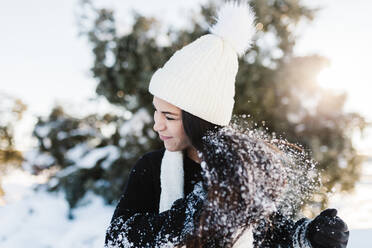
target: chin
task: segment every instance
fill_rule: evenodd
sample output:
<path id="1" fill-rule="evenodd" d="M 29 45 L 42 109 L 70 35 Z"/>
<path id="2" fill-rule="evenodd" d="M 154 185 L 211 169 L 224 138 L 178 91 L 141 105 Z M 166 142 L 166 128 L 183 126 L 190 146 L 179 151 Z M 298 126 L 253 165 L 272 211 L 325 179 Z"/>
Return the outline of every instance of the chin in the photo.
<path id="1" fill-rule="evenodd" d="M 177 151 L 179 150 L 171 147 L 166 147 L 165 146 L 166 150 L 173 152 Z"/>
<path id="2" fill-rule="evenodd" d="M 167 150 L 172 152 L 181 151 L 183 150 L 178 147 L 170 146 L 168 146 L 164 144 L 164 145 L 166 149 Z"/>

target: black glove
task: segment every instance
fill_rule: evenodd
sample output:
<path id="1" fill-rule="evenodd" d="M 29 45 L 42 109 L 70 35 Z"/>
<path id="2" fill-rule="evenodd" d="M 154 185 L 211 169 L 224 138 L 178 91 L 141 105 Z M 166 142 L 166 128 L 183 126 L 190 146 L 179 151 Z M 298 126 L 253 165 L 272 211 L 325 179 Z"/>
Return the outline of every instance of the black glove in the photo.
<path id="1" fill-rule="evenodd" d="M 183 232 L 181 234 L 181 238 L 188 234 L 192 233 L 195 227 L 195 222 L 199 217 L 201 213 L 203 205 L 207 195 L 200 181 L 199 183 L 195 185 L 193 191 L 184 198 L 179 199 L 174 202 L 171 209 L 176 209 L 183 212 L 184 216 Z"/>
<path id="2" fill-rule="evenodd" d="M 201 211 L 205 200 L 206 198 L 206 192 L 203 187 L 201 182 L 195 184 L 193 191 L 189 194 L 187 195 L 185 200 L 187 205 L 186 210 L 186 215 L 192 216 L 193 219 L 197 218 Z"/>
<path id="3" fill-rule="evenodd" d="M 315 248 L 346 248 L 348 242 L 349 234 L 348 228 L 346 224 L 342 219 L 337 216 L 337 209 L 327 209 L 322 212 L 308 224 L 307 232 L 306 235 L 311 244 Z"/>

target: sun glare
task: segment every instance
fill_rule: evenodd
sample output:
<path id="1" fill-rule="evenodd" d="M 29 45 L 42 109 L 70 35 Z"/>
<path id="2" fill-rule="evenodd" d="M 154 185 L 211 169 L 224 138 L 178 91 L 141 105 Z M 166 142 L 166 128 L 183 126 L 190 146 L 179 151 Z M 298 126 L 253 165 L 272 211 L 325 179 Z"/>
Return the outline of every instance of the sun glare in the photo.
<path id="1" fill-rule="evenodd" d="M 347 109 L 363 113 L 368 119 L 372 119 L 372 114 L 370 110 L 370 104 L 366 104 L 370 100 L 369 93 L 371 90 L 371 86 L 368 64 L 362 57 L 355 63 L 348 59 L 339 57 L 338 59 L 333 59 L 331 65 L 323 69 L 319 74 L 317 78 L 318 84 L 323 88 L 338 92 L 343 92 L 347 93 Z"/>
<path id="2" fill-rule="evenodd" d="M 349 76 L 351 75 L 346 75 L 345 69 L 340 67 L 338 68 L 332 64 L 330 67 L 327 67 L 322 70 L 318 75 L 317 80 L 319 84 L 322 88 L 337 90 L 343 91 L 347 91 L 349 87 L 350 83 L 350 79 Z"/>
<path id="3" fill-rule="evenodd" d="M 359 113 L 366 118 L 367 122 L 372 120 L 372 112 L 370 108 L 372 102 L 369 96 L 372 89 L 368 67 L 368 63 L 361 57 L 357 63 L 352 63 L 347 59 L 337 58 L 340 60 L 334 60 L 329 67 L 324 68 L 319 74 L 317 78 L 318 83 L 322 88 L 338 92 L 347 92 L 347 99 L 345 110 Z M 372 154 L 372 143 L 370 139 L 372 134 L 371 128 L 364 133 L 363 139 L 359 133 L 355 134 L 353 138 L 355 144 L 362 154 Z"/>
<path id="4" fill-rule="evenodd" d="M 331 89 L 343 91 L 352 93 L 357 87 L 363 86 L 366 82 L 368 77 L 366 68 L 364 68 L 368 63 L 365 61 L 359 60 L 357 64 L 353 63 L 346 59 L 342 60 L 338 59 L 333 59 L 331 65 L 323 69 L 318 75 L 317 80 L 320 86 L 327 89 Z"/>

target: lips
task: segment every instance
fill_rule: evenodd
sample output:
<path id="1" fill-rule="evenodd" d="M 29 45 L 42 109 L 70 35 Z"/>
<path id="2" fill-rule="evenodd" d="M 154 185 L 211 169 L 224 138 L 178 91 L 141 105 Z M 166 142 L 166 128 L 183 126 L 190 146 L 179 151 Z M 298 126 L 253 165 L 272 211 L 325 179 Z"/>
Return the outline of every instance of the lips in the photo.
<path id="1" fill-rule="evenodd" d="M 173 137 L 169 137 L 160 135 L 160 139 L 162 140 L 166 140 L 171 138 Z"/>

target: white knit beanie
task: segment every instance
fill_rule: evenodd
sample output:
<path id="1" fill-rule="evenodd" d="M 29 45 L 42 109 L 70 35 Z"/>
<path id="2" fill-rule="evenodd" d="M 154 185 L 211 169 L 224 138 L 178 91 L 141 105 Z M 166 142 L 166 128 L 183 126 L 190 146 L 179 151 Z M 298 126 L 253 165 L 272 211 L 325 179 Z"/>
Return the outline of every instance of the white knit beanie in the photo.
<path id="1" fill-rule="evenodd" d="M 235 86 L 235 79 L 238 69 L 238 56 L 242 56 L 251 45 L 252 37 L 255 32 L 255 17 L 254 13 L 246 1 L 235 2 L 231 1 L 224 4 L 217 13 L 217 22 L 210 29 L 210 34 L 203 35 L 191 43 L 179 50 L 166 62 L 164 66 L 156 71 L 151 79 L 149 87 L 149 92 L 155 96 L 164 100 L 200 118 L 215 124 L 223 126 L 228 125 L 231 119 L 234 104 Z"/>

